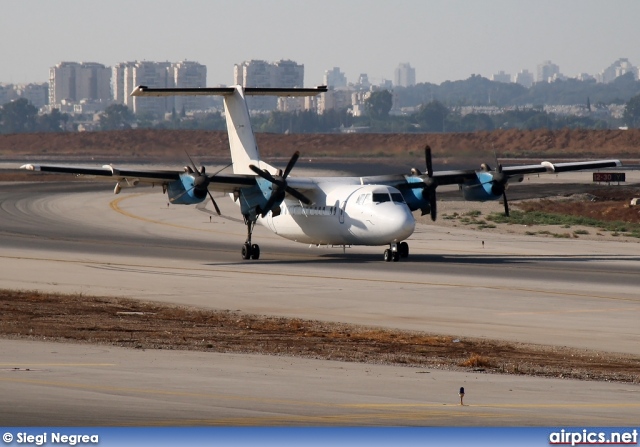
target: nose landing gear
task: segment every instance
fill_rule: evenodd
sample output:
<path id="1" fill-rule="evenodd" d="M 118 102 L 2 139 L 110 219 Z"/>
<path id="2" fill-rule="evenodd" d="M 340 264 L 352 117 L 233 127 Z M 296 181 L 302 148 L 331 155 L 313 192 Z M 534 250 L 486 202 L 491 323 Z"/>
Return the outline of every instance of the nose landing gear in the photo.
<path id="1" fill-rule="evenodd" d="M 409 248 L 408 243 L 404 242 L 398 243 L 400 244 L 394 243 L 390 243 L 390 248 L 385 250 L 383 256 L 384 262 L 398 262 L 402 258 L 407 258 L 409 255 Z"/>

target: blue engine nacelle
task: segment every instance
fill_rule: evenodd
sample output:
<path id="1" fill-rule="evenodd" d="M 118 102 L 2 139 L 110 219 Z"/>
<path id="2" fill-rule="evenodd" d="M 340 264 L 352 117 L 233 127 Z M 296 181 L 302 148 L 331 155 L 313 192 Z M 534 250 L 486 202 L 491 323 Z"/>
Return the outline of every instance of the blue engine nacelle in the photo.
<path id="1" fill-rule="evenodd" d="M 272 183 L 260 177 L 256 177 L 256 185 L 248 188 L 243 188 L 240 192 L 238 197 L 240 201 L 241 213 L 249 218 L 249 220 L 254 221 L 263 213 L 273 192 L 273 188 Z M 273 211 L 274 215 L 279 213 L 279 207 L 283 200 L 274 202 L 271 210 L 266 210 L 266 212 Z"/>
<path id="2" fill-rule="evenodd" d="M 423 215 L 430 213 L 430 205 L 428 196 L 423 187 L 418 187 L 414 188 L 403 188 L 402 191 L 403 196 L 410 210 L 413 211 L 420 209 Z M 406 176 L 406 180 L 408 184 L 415 183 L 424 184 L 421 177 Z"/>
<path id="3" fill-rule="evenodd" d="M 194 176 L 186 173 L 180 175 L 180 179 L 167 184 L 166 187 L 166 191 L 168 195 L 170 203 L 175 204 L 189 205 L 203 202 L 207 197 L 207 192 L 194 188 Z"/>
<path id="4" fill-rule="evenodd" d="M 522 182 L 522 176 L 516 176 L 509 179 L 502 177 L 502 173 L 486 172 L 476 172 L 476 179 L 460 185 L 460 188 L 463 194 L 464 199 L 470 201 L 481 201 L 498 200 L 502 198 L 504 191 L 507 186 L 507 180 Z"/>

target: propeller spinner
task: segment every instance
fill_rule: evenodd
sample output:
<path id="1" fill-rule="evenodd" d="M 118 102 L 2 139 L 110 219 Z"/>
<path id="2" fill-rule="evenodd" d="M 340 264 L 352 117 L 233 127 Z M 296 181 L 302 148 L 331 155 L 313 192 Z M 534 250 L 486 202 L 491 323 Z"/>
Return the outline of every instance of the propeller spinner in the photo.
<path id="1" fill-rule="evenodd" d="M 422 174 L 418 169 L 412 168 L 411 173 L 415 175 L 419 176 L 423 179 L 422 183 L 411 183 L 404 185 L 400 188 L 422 188 L 423 192 L 423 197 L 426 197 L 429 203 L 430 213 L 432 221 L 435 221 L 437 217 L 437 205 L 436 194 L 437 182 L 433 175 L 432 154 L 430 145 L 425 145 L 425 159 L 427 172 L 426 175 Z M 423 215 L 426 214 L 423 209 Z"/>
<path id="2" fill-rule="evenodd" d="M 228 166 L 227 166 L 209 177 L 206 173 L 206 169 L 203 165 L 200 170 L 196 166 L 193 160 L 186 151 L 185 152 L 191 163 L 193 169 L 194 177 L 193 185 L 190 189 L 185 191 L 173 200 L 177 200 L 185 194 L 192 191 L 196 197 L 203 199 L 208 194 L 218 215 L 222 215 L 220 209 L 208 188 L 212 178 L 217 174 Z"/>
<path id="3" fill-rule="evenodd" d="M 491 180 L 482 184 L 491 184 L 491 193 L 496 196 L 502 195 L 503 199 L 505 214 L 509 218 L 509 208 L 508 201 L 506 193 L 506 188 L 509 180 L 509 176 L 504 174 L 503 171 L 502 164 L 498 162 L 496 156 L 496 169 L 493 175 Z M 490 166 L 484 163 L 481 165 L 483 171 L 491 171 Z"/>
<path id="4" fill-rule="evenodd" d="M 298 159 L 300 155 L 299 151 L 296 151 L 288 163 L 283 173 L 275 176 L 265 170 L 263 170 L 254 165 L 250 165 L 249 168 L 259 176 L 273 184 L 272 193 L 267 202 L 264 209 L 261 213 L 262 217 L 265 217 L 269 211 L 273 208 L 276 203 L 281 203 L 287 193 L 293 196 L 304 204 L 310 205 L 313 202 L 303 194 L 293 188 L 289 187 L 286 180 Z"/>

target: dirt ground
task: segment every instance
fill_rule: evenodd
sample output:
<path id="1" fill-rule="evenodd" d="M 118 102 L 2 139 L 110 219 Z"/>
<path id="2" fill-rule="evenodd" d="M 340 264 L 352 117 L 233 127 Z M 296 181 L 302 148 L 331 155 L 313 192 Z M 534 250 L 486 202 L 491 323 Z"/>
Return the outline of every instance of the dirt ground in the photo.
<path id="1" fill-rule="evenodd" d="M 390 134 L 294 134 L 288 135 L 260 133 L 256 135 L 261 154 L 264 158 L 289 157 L 298 149 L 304 157 L 397 157 L 424 160 L 423 150 L 426 143 L 432 147 L 434 157 L 446 160 L 475 158 L 493 160 L 495 154 L 502 158 L 611 158 L 639 158 L 640 129 L 623 130 L 538 130 L 534 131 L 506 130 L 470 133 Z M 86 157 L 86 161 L 104 159 L 113 162 L 121 160 L 160 159 L 171 162 L 185 160 L 184 151 L 200 160 L 213 159 L 228 159 L 228 140 L 226 132 L 217 131 L 150 130 L 141 129 L 128 131 L 18 134 L 0 135 L 0 157 L 7 159 L 18 155 L 21 160 L 48 157 Z"/>
<path id="2" fill-rule="evenodd" d="M 494 340 L 463 338 L 334 323 L 253 315 L 230 311 L 213 311 L 117 298 L 76 295 L 57 295 L 25 291 L 0 290 L 0 338 L 103 344 L 139 349 L 193 350 L 210 352 L 249 353 L 368 363 L 400 365 L 410 367 L 604 381 L 640 383 L 640 358 L 625 355 L 548 346 L 512 343 Z"/>
<path id="3" fill-rule="evenodd" d="M 455 370 L 470 370 L 494 373 L 640 383 L 640 358 L 616 354 L 482 339 L 457 339 L 453 337 L 307 320 L 281 318 L 163 305 L 121 298 L 54 295 L 28 291 L 0 290 L 0 337 L 105 344 L 141 349 L 180 349 L 219 352 L 253 353 Z M 627 157 L 637 159 L 640 131 L 624 131 L 502 131 L 467 134 L 393 135 L 257 135 L 261 153 L 266 157 L 286 157 L 297 149 L 312 157 L 332 156 L 367 157 L 409 157 L 421 160 L 426 139 L 432 146 L 436 157 L 460 156 L 475 157 L 480 150 L 483 157 L 495 150 L 503 156 L 523 156 L 592 158 Z M 0 135 L 0 157 L 5 160 L 56 159 L 143 159 L 183 160 L 185 148 L 194 157 L 228 157 L 228 143 L 224 132 L 176 131 L 126 131 L 67 134 Z M 626 205 L 629 196 L 640 197 L 640 188 L 636 185 L 620 188 L 562 185 L 573 195 L 545 200 L 554 190 L 527 188 L 529 196 L 518 196 L 516 187 L 509 191 L 514 209 L 539 209 L 567 214 L 583 215 L 592 214 L 612 220 L 640 223 L 638 210 Z M 482 215 L 502 211 L 502 205 L 493 202 L 482 205 L 447 200 L 447 194 L 442 194 L 438 224 L 452 224 L 444 219 L 456 213 L 460 216 L 479 208 Z M 0 173 L 0 181 L 71 180 L 73 176 L 44 176 L 11 170 Z M 497 224 L 481 231 L 525 232 L 524 227 Z M 579 237 L 614 237 L 606 232 L 591 231 L 588 236 L 581 232 Z M 469 228 L 481 229 L 476 220 Z M 459 217 L 458 225 L 470 225 Z M 430 221 L 426 215 L 417 220 Z"/>

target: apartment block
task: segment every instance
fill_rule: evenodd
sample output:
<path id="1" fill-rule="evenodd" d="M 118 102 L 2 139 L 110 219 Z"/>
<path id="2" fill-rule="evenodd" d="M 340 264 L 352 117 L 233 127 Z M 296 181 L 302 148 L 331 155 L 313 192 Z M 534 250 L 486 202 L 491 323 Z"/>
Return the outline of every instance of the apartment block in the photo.
<path id="1" fill-rule="evenodd" d="M 331 88 L 339 89 L 340 88 L 347 88 L 347 79 L 344 73 L 340 71 L 340 67 L 334 67 L 330 70 L 326 70 L 324 74 L 323 80 L 323 84 Z"/>
<path id="2" fill-rule="evenodd" d="M 627 58 L 620 58 L 608 67 L 602 71 L 598 77 L 600 82 L 607 83 L 611 82 L 617 78 L 617 77 L 622 76 L 630 72 L 634 74 L 634 78 L 638 79 L 639 72 L 638 68 L 632 65 Z"/>
<path id="3" fill-rule="evenodd" d="M 246 87 L 271 87 L 275 88 L 298 87 L 304 87 L 304 66 L 290 60 L 282 60 L 272 63 L 261 60 L 251 60 L 234 65 L 234 84 Z M 277 106 L 277 98 L 265 96 L 248 98 L 247 103 L 250 109 L 263 111 L 274 110 Z"/>
<path id="4" fill-rule="evenodd" d="M 206 87 L 207 70 L 205 66 L 196 62 L 184 60 L 177 63 L 144 61 L 124 62 L 115 65 L 112 70 L 113 98 L 116 103 L 126 105 L 135 113 L 149 113 L 155 115 L 161 115 L 176 110 L 179 114 L 182 110 L 186 112 L 207 109 L 207 97 L 185 97 L 179 96 L 173 97 L 147 98 L 131 97 L 130 94 L 136 86 L 141 85 L 157 88 L 170 88 L 174 87 L 191 88 L 201 88 Z"/>
<path id="5" fill-rule="evenodd" d="M 537 82 L 551 82 L 561 76 L 559 66 L 548 60 L 537 66 Z"/>
<path id="6" fill-rule="evenodd" d="M 410 63 L 400 63 L 394 72 L 394 81 L 393 85 L 403 87 L 407 87 L 414 86 L 416 83 L 415 68 L 411 67 Z"/>
<path id="7" fill-rule="evenodd" d="M 170 68 L 174 86 L 180 88 L 202 88 L 206 87 L 207 74 L 207 70 L 206 66 L 196 62 L 186 60 L 173 64 Z M 199 96 L 175 96 L 175 109 L 177 112 L 186 111 L 203 110 L 207 108 L 207 97 Z"/>
<path id="8" fill-rule="evenodd" d="M 495 82 L 510 83 L 511 81 L 511 75 L 503 71 L 499 71 L 501 72 L 496 73 L 491 76 L 491 80 Z"/>
<path id="9" fill-rule="evenodd" d="M 529 88 L 533 85 L 534 81 L 533 73 L 532 73 L 525 69 L 523 69 L 515 75 L 514 82 L 525 87 L 525 88 Z"/>
<path id="10" fill-rule="evenodd" d="M 111 69 L 99 63 L 85 62 L 78 63 L 76 62 L 62 62 L 50 68 L 49 79 L 49 104 L 53 106 L 57 104 L 61 104 L 63 100 L 70 102 L 78 102 L 83 99 L 107 103 L 111 100 Z"/>

